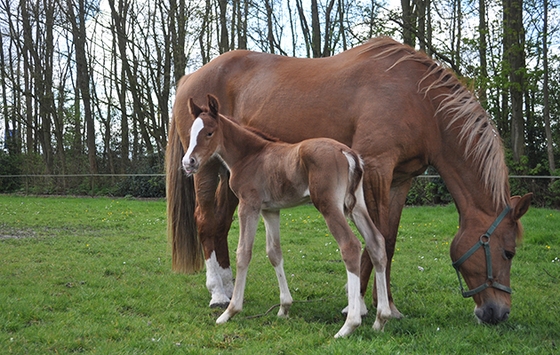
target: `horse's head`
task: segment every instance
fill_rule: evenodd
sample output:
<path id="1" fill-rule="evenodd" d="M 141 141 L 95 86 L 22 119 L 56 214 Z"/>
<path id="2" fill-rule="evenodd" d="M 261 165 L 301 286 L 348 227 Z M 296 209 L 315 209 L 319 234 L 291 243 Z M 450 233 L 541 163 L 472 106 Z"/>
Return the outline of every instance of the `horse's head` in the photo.
<path id="1" fill-rule="evenodd" d="M 194 119 L 190 132 L 190 139 L 187 151 L 182 160 L 182 165 L 187 175 L 191 175 L 197 172 L 201 165 L 202 165 L 212 157 L 218 148 L 220 142 L 219 135 L 215 134 L 219 126 L 219 104 L 217 98 L 208 94 L 208 107 L 200 107 L 195 104 L 192 98 L 189 99 L 189 110 Z"/>
<path id="2" fill-rule="evenodd" d="M 528 194 L 522 197 L 517 196 L 511 198 L 511 203 L 493 220 L 489 217 L 475 217 L 469 220 L 462 219 L 462 224 L 451 246 L 450 253 L 453 265 L 457 270 L 462 293 L 464 297 L 473 297 L 476 304 L 474 313 L 481 322 L 495 324 L 506 320 L 509 316 L 511 303 L 510 274 L 512 260 L 515 255 L 517 242 L 522 237 L 522 228 L 519 219 L 525 214 L 529 207 L 532 194 Z M 459 272 L 463 277 L 470 291 L 464 291 Z"/>

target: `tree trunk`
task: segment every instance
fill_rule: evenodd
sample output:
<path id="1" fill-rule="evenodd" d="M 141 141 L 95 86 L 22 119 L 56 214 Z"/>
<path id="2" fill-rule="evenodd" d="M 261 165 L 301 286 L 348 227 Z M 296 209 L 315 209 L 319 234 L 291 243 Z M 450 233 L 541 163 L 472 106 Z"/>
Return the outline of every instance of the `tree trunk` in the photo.
<path id="1" fill-rule="evenodd" d="M 548 55 L 548 0 L 544 0 L 543 3 L 544 8 L 543 31 L 543 71 L 544 69 L 543 78 L 543 113 L 544 119 L 547 150 L 547 155 L 549 166 L 549 170 L 551 174 L 555 174 L 556 167 L 555 163 L 553 141 L 550 120 L 549 91 L 549 78 Z"/>
<path id="2" fill-rule="evenodd" d="M 319 12 L 317 0 L 311 0 L 312 25 L 312 33 L 311 46 L 314 58 L 318 58 L 321 57 L 321 37 L 319 17 Z"/>
<path id="3" fill-rule="evenodd" d="M 228 31 L 227 20 L 227 6 L 228 0 L 218 0 L 219 10 L 219 29 L 220 27 L 219 36 L 219 53 L 222 54 L 229 51 Z"/>
<path id="4" fill-rule="evenodd" d="M 414 47 L 415 43 L 415 38 L 414 31 L 416 27 L 416 20 L 414 15 L 413 6 L 411 0 L 401 0 L 402 18 L 402 29 L 403 43 L 408 45 Z"/>
<path id="5" fill-rule="evenodd" d="M 331 27 L 331 13 L 334 6 L 335 0 L 330 0 L 326 9 L 325 16 L 325 21 L 324 38 L 323 49 L 321 55 L 322 57 L 326 57 L 331 55 L 331 44 L 333 41 L 333 31 Z"/>
<path id="6" fill-rule="evenodd" d="M 275 44 L 273 28 L 273 11 L 272 4 L 270 0 L 265 0 L 265 6 L 267 18 L 267 40 L 269 48 L 269 52 L 273 54 L 275 53 Z"/>
<path id="7" fill-rule="evenodd" d="M 523 10 L 523 4 L 522 0 L 503 0 L 504 26 L 504 57 L 509 73 L 511 108 L 511 146 L 513 153 L 514 160 L 519 163 L 521 156 L 525 155 L 525 147 L 524 132 L 525 124 L 523 116 L 523 98 L 525 87 L 525 77 L 524 72 L 525 68 L 524 45 Z"/>
<path id="8" fill-rule="evenodd" d="M 69 20 L 71 24 L 75 47 L 76 67 L 76 85 L 79 89 L 81 94 L 84 111 L 84 116 L 86 132 L 86 143 L 88 151 L 89 170 L 91 174 L 98 174 L 97 159 L 97 151 L 95 137 L 95 127 L 91 101 L 90 84 L 90 76 L 88 63 L 87 60 L 86 47 L 87 36 L 86 38 L 85 5 L 84 0 L 78 0 L 77 5 L 77 17 L 74 12 L 74 1 L 69 0 L 67 1 Z"/>
<path id="9" fill-rule="evenodd" d="M 478 28 L 479 42 L 479 58 L 480 62 L 479 81 L 479 97 L 481 104 L 485 107 L 487 107 L 487 83 L 488 79 L 487 56 L 487 33 L 488 33 L 486 17 L 486 5 L 485 0 L 479 0 L 479 24 Z"/>
<path id="10" fill-rule="evenodd" d="M 307 58 L 311 57 L 311 54 L 312 40 L 311 36 L 306 17 L 305 18 L 304 8 L 303 10 L 302 0 L 296 0 L 296 6 L 297 8 L 303 35 L 306 47 L 306 54 Z"/>
<path id="11" fill-rule="evenodd" d="M 243 0 L 243 6 L 241 6 L 241 2 L 242 1 L 238 0 L 239 2 L 237 9 L 238 13 L 237 18 L 238 23 L 237 25 L 238 49 L 247 49 L 247 20 L 249 9 L 249 0 Z"/>

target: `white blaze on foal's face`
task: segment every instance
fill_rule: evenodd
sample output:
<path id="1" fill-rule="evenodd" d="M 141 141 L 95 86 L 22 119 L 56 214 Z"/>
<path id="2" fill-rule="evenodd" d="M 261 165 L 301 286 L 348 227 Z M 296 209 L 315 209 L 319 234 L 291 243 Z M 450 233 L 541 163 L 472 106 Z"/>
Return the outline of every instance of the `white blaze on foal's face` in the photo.
<path id="1" fill-rule="evenodd" d="M 199 117 L 194 120 L 191 128 L 190 135 L 190 140 L 188 149 L 182 160 L 182 164 L 184 169 L 189 173 L 190 157 L 197 144 L 199 132 L 204 128 L 204 124 L 201 118 Z"/>

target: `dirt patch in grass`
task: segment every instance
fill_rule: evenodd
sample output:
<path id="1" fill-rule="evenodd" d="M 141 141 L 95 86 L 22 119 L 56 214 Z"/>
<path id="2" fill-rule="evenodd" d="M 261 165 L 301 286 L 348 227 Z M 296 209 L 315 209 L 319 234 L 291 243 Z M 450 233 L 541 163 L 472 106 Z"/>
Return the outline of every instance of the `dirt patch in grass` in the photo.
<path id="1" fill-rule="evenodd" d="M 36 232 L 30 229 L 17 229 L 1 225 L 0 226 L 0 241 L 2 240 L 15 239 L 20 239 L 36 237 Z"/>

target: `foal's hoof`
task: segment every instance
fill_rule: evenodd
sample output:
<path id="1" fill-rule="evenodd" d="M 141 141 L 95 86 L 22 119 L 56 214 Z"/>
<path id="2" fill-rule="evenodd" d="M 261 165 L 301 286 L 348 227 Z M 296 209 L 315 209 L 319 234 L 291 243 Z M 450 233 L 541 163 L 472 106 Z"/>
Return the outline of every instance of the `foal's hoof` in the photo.
<path id="1" fill-rule="evenodd" d="M 219 303 L 212 303 L 209 305 L 211 309 L 212 308 L 218 308 L 225 309 L 229 306 L 229 302 L 221 302 Z"/>

